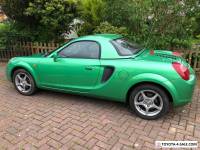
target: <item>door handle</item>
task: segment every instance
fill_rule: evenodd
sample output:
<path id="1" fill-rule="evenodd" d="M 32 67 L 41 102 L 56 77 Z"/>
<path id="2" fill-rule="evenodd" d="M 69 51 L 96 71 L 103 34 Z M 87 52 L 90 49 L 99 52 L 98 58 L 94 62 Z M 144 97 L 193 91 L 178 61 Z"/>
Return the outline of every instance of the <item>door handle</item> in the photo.
<path id="1" fill-rule="evenodd" d="M 86 66 L 85 69 L 88 70 L 93 70 L 93 67 L 91 66 Z"/>

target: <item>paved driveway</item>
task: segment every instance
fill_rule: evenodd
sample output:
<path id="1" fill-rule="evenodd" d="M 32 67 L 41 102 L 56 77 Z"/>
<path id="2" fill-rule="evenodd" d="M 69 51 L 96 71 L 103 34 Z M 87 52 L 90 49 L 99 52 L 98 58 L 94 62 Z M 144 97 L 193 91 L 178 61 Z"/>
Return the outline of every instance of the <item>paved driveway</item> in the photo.
<path id="1" fill-rule="evenodd" d="M 115 150 L 120 149 L 140 149 L 145 150 L 154 149 L 154 144 L 155 140 L 196 140 L 200 142 L 200 90 L 196 88 L 192 103 L 184 107 L 179 108 L 175 110 L 171 109 L 170 113 L 164 118 L 154 121 L 148 121 L 140 119 L 130 112 L 124 104 L 114 102 L 99 100 L 92 98 L 88 98 L 59 93 L 48 91 L 40 91 L 33 96 L 29 97 L 18 94 L 13 87 L 12 84 L 7 81 L 4 74 L 5 64 L 0 64 L 0 149 L 79 149 L 111 149 Z"/>

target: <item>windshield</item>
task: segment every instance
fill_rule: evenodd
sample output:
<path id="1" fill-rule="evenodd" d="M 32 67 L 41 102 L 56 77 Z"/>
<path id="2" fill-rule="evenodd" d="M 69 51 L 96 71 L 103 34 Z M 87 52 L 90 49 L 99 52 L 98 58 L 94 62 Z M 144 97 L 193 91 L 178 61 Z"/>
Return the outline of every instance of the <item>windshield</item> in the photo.
<path id="1" fill-rule="evenodd" d="M 128 41 L 122 38 L 120 39 L 116 39 L 111 42 L 116 49 L 119 55 L 124 56 L 130 56 L 138 52 L 143 49 L 143 47 L 137 44 L 132 42 L 128 42 Z"/>

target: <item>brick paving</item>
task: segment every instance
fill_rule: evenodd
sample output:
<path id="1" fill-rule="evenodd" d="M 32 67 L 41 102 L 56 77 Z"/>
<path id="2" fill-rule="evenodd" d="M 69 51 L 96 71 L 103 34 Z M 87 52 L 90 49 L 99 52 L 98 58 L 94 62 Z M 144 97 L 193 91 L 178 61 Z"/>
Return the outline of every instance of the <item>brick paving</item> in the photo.
<path id="1" fill-rule="evenodd" d="M 96 150 L 101 149 L 125 150 L 132 149 L 140 149 L 145 150 L 154 149 L 154 144 L 155 140 L 197 140 L 200 144 L 200 89 L 196 88 L 192 103 L 185 106 L 174 109 L 172 107 L 168 115 L 158 120 L 152 121 L 143 120 L 134 115 L 128 110 L 126 105 L 119 103 L 77 96 L 49 91 L 39 91 L 33 96 L 29 97 L 18 94 L 13 87 L 14 86 L 5 79 L 5 64 L 0 63 L 0 149 L 21 149 L 30 150 L 39 149 L 43 150 L 50 149 L 73 149 L 77 150 L 92 149 Z"/>

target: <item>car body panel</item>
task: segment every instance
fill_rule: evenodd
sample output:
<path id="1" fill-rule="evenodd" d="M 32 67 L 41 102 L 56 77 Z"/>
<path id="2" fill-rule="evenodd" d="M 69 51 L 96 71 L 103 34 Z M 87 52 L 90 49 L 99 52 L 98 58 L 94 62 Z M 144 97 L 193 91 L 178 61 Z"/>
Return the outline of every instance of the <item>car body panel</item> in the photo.
<path id="1" fill-rule="evenodd" d="M 38 73 L 39 79 L 41 86 L 51 87 L 56 88 L 62 88 L 66 89 L 70 88 L 75 90 L 76 91 L 82 91 L 93 88 L 95 85 L 97 81 L 99 75 L 100 69 L 100 60 L 98 59 L 84 59 L 62 58 L 58 58 L 56 62 L 54 62 L 52 58 L 48 58 L 40 60 L 40 66 L 39 64 L 36 70 Z"/>
<path id="2" fill-rule="evenodd" d="M 13 70 L 15 70 L 17 68 L 23 68 L 27 70 L 33 77 L 37 85 L 39 85 L 37 73 L 34 70 L 34 65 L 35 63 L 33 62 L 36 62 L 40 59 L 35 58 L 37 59 L 30 57 L 31 58 L 25 57 L 20 57 L 20 58 L 19 60 L 16 56 L 15 58 L 12 58 L 9 62 L 7 66 L 6 73 L 7 77 L 9 81 L 12 81 Z"/>
<path id="3" fill-rule="evenodd" d="M 38 88 L 62 91 L 62 92 L 66 92 L 82 94 L 118 101 L 125 102 L 127 97 L 128 92 L 134 85 L 146 82 L 157 84 L 164 88 L 171 96 L 174 106 L 177 106 L 185 104 L 191 101 L 196 81 L 195 73 L 183 58 L 174 56 L 171 51 L 155 50 L 151 53 L 152 50 L 144 49 L 140 51 L 132 56 L 120 56 L 110 41 L 122 37 L 118 35 L 97 35 L 95 36 L 89 36 L 78 38 L 67 43 L 54 51 L 46 57 L 40 54 L 27 57 L 18 57 L 10 60 L 7 66 L 7 76 L 9 80 L 11 80 L 12 72 L 16 67 L 25 69 L 30 72 L 34 79 Z M 53 56 L 60 50 L 74 42 L 81 41 L 86 41 L 89 40 L 98 42 L 101 48 L 101 54 L 100 59 L 90 59 L 68 58 L 57 58 L 55 62 Z M 190 78 L 187 82 L 181 78 L 174 69 L 171 62 L 180 62 L 189 68 L 190 72 Z M 106 68 L 111 68 L 112 72 L 106 81 L 102 81 Z"/>

